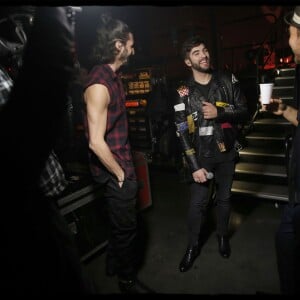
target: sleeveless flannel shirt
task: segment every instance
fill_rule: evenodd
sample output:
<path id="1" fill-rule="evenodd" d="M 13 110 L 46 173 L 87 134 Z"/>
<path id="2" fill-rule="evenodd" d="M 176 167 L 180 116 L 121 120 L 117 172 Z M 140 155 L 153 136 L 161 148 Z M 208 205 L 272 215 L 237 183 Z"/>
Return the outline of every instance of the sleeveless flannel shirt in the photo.
<path id="1" fill-rule="evenodd" d="M 110 102 L 108 106 L 107 119 L 107 126 L 105 134 L 105 140 L 109 147 L 114 157 L 124 171 L 127 179 L 135 180 L 136 178 L 132 157 L 131 149 L 128 137 L 128 128 L 127 113 L 125 105 L 125 94 L 123 85 L 120 77 L 111 69 L 108 64 L 94 66 L 88 75 L 84 90 L 94 84 L 101 84 L 107 87 L 110 97 Z M 94 153 L 89 149 L 90 167 L 93 176 L 99 176 L 105 167 L 101 163 Z M 84 121 L 87 137 L 88 135 L 88 130 L 86 114 L 85 113 Z M 100 102 L 103 99 L 99 99 Z"/>

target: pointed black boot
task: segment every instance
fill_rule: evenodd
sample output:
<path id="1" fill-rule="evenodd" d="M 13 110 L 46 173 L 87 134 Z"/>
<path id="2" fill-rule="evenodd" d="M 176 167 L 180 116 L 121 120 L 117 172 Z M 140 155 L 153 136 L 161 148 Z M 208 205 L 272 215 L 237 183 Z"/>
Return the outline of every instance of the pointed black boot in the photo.
<path id="1" fill-rule="evenodd" d="M 150 288 L 140 281 L 136 279 L 126 280 L 119 279 L 119 288 L 122 294 L 155 294 L 156 292 Z"/>
<path id="2" fill-rule="evenodd" d="M 220 255 L 224 258 L 229 258 L 231 254 L 231 250 L 228 236 L 221 236 L 217 235 L 218 243 L 219 247 L 219 251 Z"/>
<path id="3" fill-rule="evenodd" d="M 179 267 L 180 272 L 185 272 L 189 270 L 192 266 L 195 260 L 200 253 L 200 250 L 198 245 L 194 246 L 191 246 L 187 248 L 186 252 L 181 261 Z"/>

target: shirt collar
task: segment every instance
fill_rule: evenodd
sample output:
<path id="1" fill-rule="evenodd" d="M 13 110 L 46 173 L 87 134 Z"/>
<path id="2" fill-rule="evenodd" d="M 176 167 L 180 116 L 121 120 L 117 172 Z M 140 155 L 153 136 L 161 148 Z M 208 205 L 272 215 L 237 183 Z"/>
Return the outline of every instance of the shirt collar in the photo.
<path id="1" fill-rule="evenodd" d="M 114 72 L 108 64 L 104 64 L 104 68 L 111 74 L 111 76 L 114 80 L 118 78 L 118 72 Z"/>

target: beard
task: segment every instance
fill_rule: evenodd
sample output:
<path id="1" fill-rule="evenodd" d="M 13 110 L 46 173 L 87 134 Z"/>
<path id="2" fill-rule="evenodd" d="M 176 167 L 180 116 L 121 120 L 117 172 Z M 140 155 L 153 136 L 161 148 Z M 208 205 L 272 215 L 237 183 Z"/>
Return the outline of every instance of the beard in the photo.
<path id="1" fill-rule="evenodd" d="M 128 55 L 128 53 L 127 49 L 123 49 L 125 50 L 120 54 L 120 58 L 119 59 L 122 63 L 123 65 L 127 65 L 129 60 L 130 55 Z"/>
<path id="2" fill-rule="evenodd" d="M 191 62 L 191 67 L 197 71 L 202 73 L 206 73 L 210 74 L 212 71 L 211 67 L 209 64 L 208 68 L 203 68 L 198 64 Z"/>

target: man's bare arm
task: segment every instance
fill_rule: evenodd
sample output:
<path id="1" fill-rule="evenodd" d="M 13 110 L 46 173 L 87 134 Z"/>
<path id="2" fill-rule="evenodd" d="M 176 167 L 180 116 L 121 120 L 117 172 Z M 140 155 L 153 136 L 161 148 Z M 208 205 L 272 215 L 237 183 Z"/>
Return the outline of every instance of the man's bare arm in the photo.
<path id="1" fill-rule="evenodd" d="M 101 162 L 110 172 L 116 176 L 119 182 L 124 182 L 124 171 L 114 158 L 110 149 L 105 140 L 105 136 L 107 121 L 107 114 L 108 106 L 110 99 L 109 94 L 107 89 L 104 85 L 98 84 L 94 84 L 87 88 L 84 94 L 84 98 L 86 103 L 87 109 L 87 115 L 89 134 L 89 147 L 97 156 Z"/>

